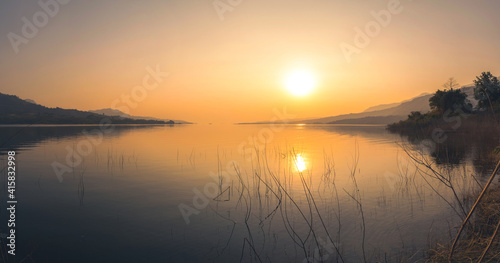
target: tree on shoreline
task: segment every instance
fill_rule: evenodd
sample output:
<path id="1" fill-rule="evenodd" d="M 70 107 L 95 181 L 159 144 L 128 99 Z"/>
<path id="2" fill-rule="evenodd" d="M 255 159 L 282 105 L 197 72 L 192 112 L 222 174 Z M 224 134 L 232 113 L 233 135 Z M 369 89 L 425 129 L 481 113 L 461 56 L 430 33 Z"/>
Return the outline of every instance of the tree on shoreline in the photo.
<path id="1" fill-rule="evenodd" d="M 444 90 L 437 90 L 435 94 L 429 99 L 429 104 L 432 111 L 439 114 L 443 114 L 446 112 L 453 112 L 457 110 L 468 111 L 471 107 L 471 103 L 467 100 L 467 96 L 464 92 L 457 88 L 461 86 L 458 83 L 454 78 L 450 78 L 444 85 L 443 83 Z"/>
<path id="2" fill-rule="evenodd" d="M 431 111 L 426 113 L 416 112 L 411 112 L 406 120 L 402 120 L 396 123 L 389 124 L 387 127 L 389 131 L 402 133 L 413 134 L 417 131 L 432 132 L 431 130 L 426 130 L 429 126 L 446 125 L 450 122 L 457 121 L 457 115 L 459 120 L 471 114 L 476 115 L 476 122 L 483 121 L 490 119 L 496 121 L 496 116 L 483 118 L 484 114 L 480 112 L 474 112 L 472 104 L 467 98 L 467 94 L 457 87 L 460 86 L 454 78 L 449 78 L 447 82 L 443 84 L 444 90 L 437 90 L 429 100 L 429 104 Z M 478 101 L 477 109 L 486 109 L 490 107 L 493 112 L 500 110 L 500 82 L 497 77 L 493 76 L 490 72 L 484 72 L 474 80 L 476 86 L 474 89 L 474 96 Z"/>
<path id="3" fill-rule="evenodd" d="M 460 87 L 460 85 L 456 80 L 454 77 L 450 77 L 447 82 L 442 85 L 445 89 L 446 90 L 451 90 L 456 89 Z"/>
<path id="4" fill-rule="evenodd" d="M 474 90 L 474 95 L 478 102 L 477 109 L 484 109 L 491 108 L 492 112 L 500 107 L 500 82 L 497 77 L 493 76 L 490 72 L 483 72 L 480 76 L 476 77 L 476 80 L 474 80 L 475 87 Z"/>

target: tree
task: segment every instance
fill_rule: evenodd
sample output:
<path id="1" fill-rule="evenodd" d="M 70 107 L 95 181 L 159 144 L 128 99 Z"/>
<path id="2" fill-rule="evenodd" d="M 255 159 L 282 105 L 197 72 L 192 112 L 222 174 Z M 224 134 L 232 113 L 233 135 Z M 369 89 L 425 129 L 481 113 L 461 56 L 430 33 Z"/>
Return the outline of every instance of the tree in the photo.
<path id="1" fill-rule="evenodd" d="M 412 111 L 410 115 L 408 115 L 408 119 L 411 120 L 416 120 L 414 121 L 421 119 L 423 116 L 421 112 L 419 111 Z"/>
<path id="2" fill-rule="evenodd" d="M 480 76 L 476 77 L 476 80 L 474 80 L 475 87 L 474 90 L 474 95 L 478 102 L 478 106 L 477 104 L 478 109 L 485 109 L 491 107 L 492 110 L 500 104 L 500 83 L 497 77 L 493 76 L 490 72 L 483 72 Z"/>
<path id="3" fill-rule="evenodd" d="M 445 89 L 446 90 L 451 90 L 456 89 L 460 87 L 460 85 L 456 80 L 454 77 L 450 77 L 447 82 L 442 85 Z"/>
<path id="4" fill-rule="evenodd" d="M 444 90 L 438 90 L 429 100 L 429 104 L 432 110 L 437 113 L 442 114 L 448 111 L 454 112 L 456 110 L 468 111 L 472 107 L 467 99 L 467 95 L 459 89 L 454 89 L 460 86 L 454 78 L 450 78 L 444 85 L 443 83 Z"/>

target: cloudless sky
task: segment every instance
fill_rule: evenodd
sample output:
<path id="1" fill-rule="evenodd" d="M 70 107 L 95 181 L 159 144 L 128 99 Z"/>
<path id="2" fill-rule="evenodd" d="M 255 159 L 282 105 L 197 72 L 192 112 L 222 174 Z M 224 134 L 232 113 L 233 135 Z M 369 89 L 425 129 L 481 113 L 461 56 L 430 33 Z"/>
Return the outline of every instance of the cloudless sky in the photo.
<path id="1" fill-rule="evenodd" d="M 59 12 L 15 53 L 7 35 L 11 32 L 22 36 L 23 16 L 32 22 L 34 13 L 42 10 L 37 1 L 0 1 L 0 81 L 0 92 L 19 96 L 47 106 L 88 110 L 107 108 L 123 94 L 130 94 L 134 87 L 141 84 L 148 66 L 154 68 L 158 66 L 171 74 L 137 106 L 130 109 L 130 114 L 204 122 L 226 123 L 271 120 L 274 109 L 286 108 L 298 117 L 321 117 L 361 111 L 371 106 L 405 100 L 425 92 L 434 92 L 450 77 L 454 76 L 462 85 L 469 84 L 484 70 L 500 76 L 500 1 L 494 0 L 401 0 L 402 13 L 392 15 L 391 22 L 385 27 L 348 63 L 340 47 L 341 42 L 354 45 L 355 27 L 363 29 L 373 18 L 371 13 L 387 9 L 388 0 L 314 0 L 310 1 L 284 0 L 244 0 L 221 20 L 211 0 L 192 1 L 147 0 L 109 0 L 93 1 L 73 0 L 61 6 Z M 312 93 L 303 97 L 293 96 L 283 84 L 286 74 L 298 68 L 308 70 L 315 76 L 317 84 Z"/>

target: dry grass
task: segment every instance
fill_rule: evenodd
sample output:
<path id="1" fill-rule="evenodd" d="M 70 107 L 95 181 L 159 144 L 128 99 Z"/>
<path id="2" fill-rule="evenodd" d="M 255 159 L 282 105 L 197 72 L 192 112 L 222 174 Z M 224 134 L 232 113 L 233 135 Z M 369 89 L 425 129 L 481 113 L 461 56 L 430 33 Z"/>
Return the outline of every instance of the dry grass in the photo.
<path id="1" fill-rule="evenodd" d="M 471 220 L 459 244 L 455 250 L 453 258 L 453 262 L 477 262 L 483 253 L 491 239 L 500 219 L 500 186 L 498 185 L 488 191 L 479 205 L 474 216 Z M 449 250 L 449 246 L 437 243 L 429 252 L 429 259 L 425 262 L 448 262 Z M 500 262 L 500 238 L 497 236 L 493 242 L 486 256 L 484 257 L 483 262 Z"/>

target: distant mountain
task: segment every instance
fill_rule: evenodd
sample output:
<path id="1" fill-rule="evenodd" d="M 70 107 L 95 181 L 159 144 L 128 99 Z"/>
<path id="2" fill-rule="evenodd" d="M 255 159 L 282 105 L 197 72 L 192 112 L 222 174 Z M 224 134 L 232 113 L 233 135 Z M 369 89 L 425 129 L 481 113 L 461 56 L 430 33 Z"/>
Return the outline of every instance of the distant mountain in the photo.
<path id="1" fill-rule="evenodd" d="M 108 108 L 104 109 L 88 111 L 90 112 L 103 115 L 110 116 L 117 116 L 136 120 L 140 119 L 145 120 L 167 121 L 171 121 L 169 120 L 161 119 L 152 117 L 148 117 L 136 116 L 130 115 L 119 110 Z M 173 120 L 175 123 L 180 124 L 191 124 L 193 123 L 181 120 Z"/>
<path id="2" fill-rule="evenodd" d="M 406 119 L 409 114 L 414 111 L 419 111 L 423 113 L 430 111 L 429 100 L 433 95 L 425 93 L 408 100 L 397 103 L 380 105 L 368 108 L 373 111 L 366 111 L 359 113 L 354 113 L 334 116 L 323 118 L 307 120 L 302 122 L 307 124 L 324 123 L 341 123 L 364 124 L 389 124 L 401 120 Z M 466 94 L 473 105 L 477 103 L 474 98 L 473 86 L 468 85 L 461 88 L 462 91 Z M 366 120 L 369 123 L 361 123 Z"/>
<path id="3" fill-rule="evenodd" d="M 375 111 L 388 109 L 399 105 L 402 103 L 400 102 L 398 103 L 384 104 L 371 107 L 370 107 L 362 112 L 370 112 Z"/>
<path id="4" fill-rule="evenodd" d="M 384 124 L 384 125 L 393 123 L 398 122 L 407 118 L 407 116 L 394 116 L 390 115 L 392 116 L 374 116 L 366 117 L 355 119 L 346 119 L 335 121 L 328 123 L 329 124 L 362 124 L 375 125 Z"/>
<path id="5" fill-rule="evenodd" d="M 429 103 L 429 98 L 433 95 L 425 95 L 418 97 L 416 97 L 406 102 L 399 103 L 395 106 L 388 108 L 368 112 L 354 113 L 334 116 L 316 119 L 308 120 L 302 123 L 310 124 L 323 123 L 333 123 L 344 120 L 357 120 L 369 117 L 377 117 L 398 116 L 403 119 L 409 114 L 413 111 L 427 112 L 430 110 Z M 375 124 L 387 124 L 384 119 L 379 119 L 384 121 Z M 373 121 L 374 119 L 370 119 Z"/>
<path id="6" fill-rule="evenodd" d="M 50 108 L 33 103 L 35 101 L 29 101 L 23 100 L 16 96 L 12 95 L 8 95 L 0 93 L 0 124 L 98 124 L 102 121 L 103 116 L 98 114 L 72 109 Z M 139 120 L 127 118 L 109 117 L 109 118 L 113 124 L 174 124 L 174 121 L 164 122 L 166 121 L 146 120 Z"/>

